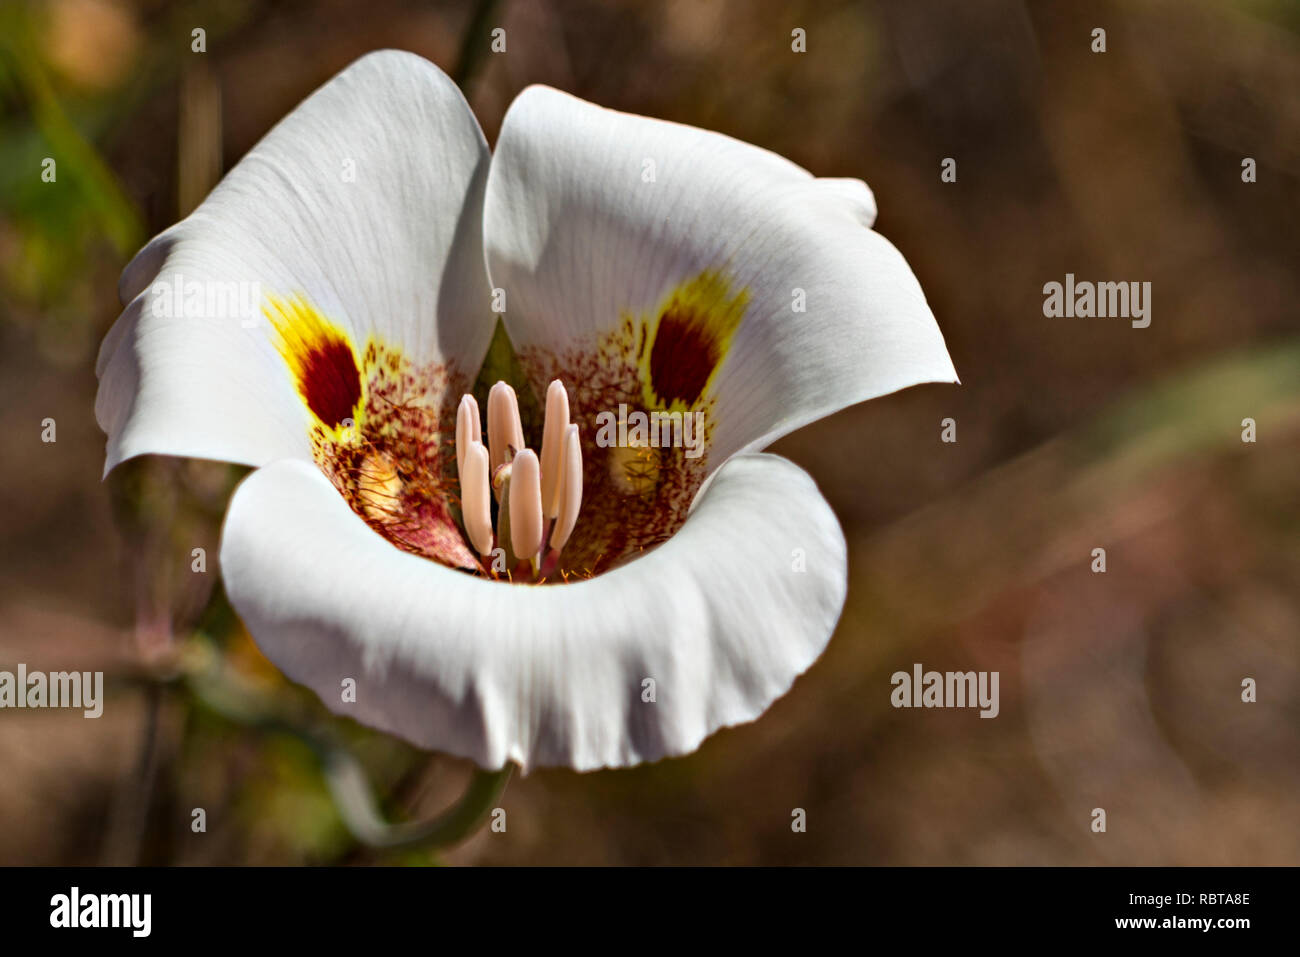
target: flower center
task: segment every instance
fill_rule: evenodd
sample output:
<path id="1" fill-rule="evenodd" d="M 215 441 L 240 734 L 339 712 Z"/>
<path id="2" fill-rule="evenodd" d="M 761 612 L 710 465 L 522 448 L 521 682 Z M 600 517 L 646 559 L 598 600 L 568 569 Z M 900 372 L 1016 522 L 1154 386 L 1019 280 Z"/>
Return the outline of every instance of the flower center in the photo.
<path id="1" fill-rule="evenodd" d="M 313 458 L 357 515 L 396 547 L 457 569 L 513 582 L 557 582 L 598 575 L 666 541 L 684 523 L 694 497 L 709 472 L 716 409 L 715 380 L 749 303 L 749 294 L 718 271 L 706 270 L 673 288 L 655 308 L 641 315 L 622 314 L 617 327 L 560 351 L 526 345 L 518 354 L 520 373 L 531 388 L 547 397 L 539 453 L 526 447 L 516 392 L 502 381 L 489 391 L 485 424 L 463 370 L 448 361 L 417 362 L 374 334 L 361 344 L 301 296 L 271 299 L 265 310 L 306 411 Z M 584 526 L 573 534 L 581 507 Z"/>
<path id="2" fill-rule="evenodd" d="M 547 390 L 541 456 L 525 446 L 517 395 L 511 386 L 499 380 L 488 393 L 487 444 L 483 442 L 479 407 L 473 396 L 465 393 L 458 408 L 456 426 L 456 454 L 465 537 L 479 557 L 483 571 L 495 578 L 542 582 L 560 573 L 560 554 L 574 530 L 582 500 L 583 482 L 582 455 L 578 427 L 570 422 L 568 393 L 558 379 L 551 382 Z"/>

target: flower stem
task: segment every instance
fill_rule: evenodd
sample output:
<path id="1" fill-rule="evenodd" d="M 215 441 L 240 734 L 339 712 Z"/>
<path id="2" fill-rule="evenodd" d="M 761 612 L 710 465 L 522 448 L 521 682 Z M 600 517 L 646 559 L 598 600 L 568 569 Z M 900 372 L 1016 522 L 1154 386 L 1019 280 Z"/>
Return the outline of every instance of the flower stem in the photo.
<path id="1" fill-rule="evenodd" d="M 335 748 L 324 756 L 326 778 L 336 805 L 349 830 L 357 840 L 369 847 L 382 849 L 445 848 L 461 842 L 478 830 L 487 819 L 505 789 L 514 768 L 510 762 L 494 772 L 476 769 L 466 791 L 458 801 L 439 815 L 424 821 L 388 823 L 381 816 L 363 769 L 351 753 Z"/>
<path id="2" fill-rule="evenodd" d="M 467 789 L 458 802 L 430 820 L 390 823 L 383 818 L 362 764 L 331 736 L 303 727 L 289 716 L 278 712 L 271 700 L 251 691 L 225 669 L 211 666 L 191 674 L 189 683 L 198 701 L 209 710 L 232 722 L 264 731 L 287 733 L 304 742 L 319 758 L 332 799 L 348 831 L 360 844 L 377 849 L 445 848 L 465 840 L 486 821 L 504 790 L 515 767 L 510 763 L 495 771 L 475 770 Z"/>

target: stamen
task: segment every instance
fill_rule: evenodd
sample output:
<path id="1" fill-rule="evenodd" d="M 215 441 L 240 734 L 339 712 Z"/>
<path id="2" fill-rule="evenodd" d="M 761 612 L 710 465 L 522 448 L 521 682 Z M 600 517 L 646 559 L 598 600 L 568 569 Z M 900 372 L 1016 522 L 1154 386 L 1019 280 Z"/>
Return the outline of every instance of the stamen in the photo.
<path id="1" fill-rule="evenodd" d="M 568 425 L 564 433 L 563 453 L 559 481 L 559 506 L 555 524 L 551 534 L 551 549 L 557 554 L 567 542 L 575 526 L 582 502 L 583 484 L 583 475 L 581 445 L 577 425 Z"/>
<path id="2" fill-rule="evenodd" d="M 487 446 L 483 444 L 477 404 L 471 395 L 464 395 L 457 410 L 456 449 L 464 530 L 470 544 L 483 559 L 501 547 L 513 572 L 535 581 L 547 579 L 558 572 L 559 550 L 568 542 L 577 520 L 583 489 L 582 453 L 577 425 L 571 424 L 568 394 L 558 378 L 548 386 L 541 458 L 525 446 L 517 396 L 513 388 L 501 380 L 489 391 L 487 415 Z M 492 496 L 499 503 L 495 536 L 492 527 Z M 541 553 L 549 538 L 550 546 Z"/>
<path id="3" fill-rule="evenodd" d="M 458 474 L 463 474 L 465 466 L 464 461 L 465 451 L 472 442 L 481 442 L 481 424 L 478 404 L 472 395 L 466 393 L 462 398 L 457 411 L 455 442 L 458 468 Z"/>
<path id="4" fill-rule="evenodd" d="M 489 392 L 487 417 L 488 421 L 488 448 L 492 473 L 496 472 L 499 466 L 509 461 L 511 456 L 524 448 L 523 432 L 517 397 L 514 389 L 503 381 L 498 381 Z"/>
<path id="5" fill-rule="evenodd" d="M 562 455 L 566 430 L 569 425 L 569 404 L 567 392 L 559 379 L 551 381 L 547 391 L 543 438 L 541 449 L 541 491 L 544 514 L 547 519 L 554 519 L 558 513 Z"/>
<path id="6" fill-rule="evenodd" d="M 515 557 L 535 563 L 542 544 L 542 509 L 540 465 L 536 455 L 532 450 L 523 449 L 512 459 L 508 498 L 511 547 Z"/>
<path id="7" fill-rule="evenodd" d="M 492 551 L 493 541 L 488 481 L 489 458 L 487 450 L 480 441 L 470 441 L 461 453 L 460 445 L 457 452 L 463 454 L 459 475 L 460 480 L 462 513 L 466 533 L 471 545 L 480 556 L 486 556 Z"/>

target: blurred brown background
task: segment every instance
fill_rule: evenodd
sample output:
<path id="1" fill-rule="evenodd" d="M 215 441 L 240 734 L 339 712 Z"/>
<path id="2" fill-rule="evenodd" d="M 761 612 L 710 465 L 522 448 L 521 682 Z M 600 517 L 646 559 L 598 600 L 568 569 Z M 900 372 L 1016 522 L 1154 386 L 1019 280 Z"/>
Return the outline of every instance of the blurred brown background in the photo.
<path id="1" fill-rule="evenodd" d="M 1287 0 L 744 2 L 740 0 L 505 0 L 501 2 L 4 0 L 0 7 L 0 400 L 6 428 L 0 484 L 0 669 L 106 669 L 111 697 L 97 722 L 66 712 L 0 711 L 0 863 L 572 863 L 1197 864 L 1300 863 L 1300 357 L 1297 217 L 1300 180 L 1300 5 Z M 364 764 L 393 820 L 430 815 L 458 795 L 468 768 L 331 719 L 262 660 L 213 587 L 220 518 L 235 470 L 166 460 L 132 463 L 102 484 L 103 438 L 93 419 L 95 349 L 117 312 L 115 277 L 140 243 L 181 216 L 281 115 L 356 56 L 388 45 L 417 51 L 459 78 L 491 142 L 508 103 L 527 83 L 544 82 L 608 106 L 719 130 L 784 154 L 819 175 L 865 178 L 880 201 L 878 228 L 908 256 L 937 314 L 964 384 L 921 387 L 849 410 L 799 432 L 776 447 L 812 472 L 842 520 L 851 551 L 849 604 L 827 654 L 756 724 L 715 734 L 694 756 L 618 773 L 536 772 L 508 787 L 506 834 L 482 833 L 452 852 L 370 850 L 350 835 L 301 736 L 242 720 L 186 674 L 221 673 L 288 703 L 304 726 L 331 729 Z M 889 675 L 917 662 L 938 670 L 1000 670 L 1002 714 L 891 709 Z M 1070 271 L 1080 279 L 1151 281 L 1153 323 L 1043 317 L 1042 286 Z M 505 27 L 509 52 L 489 54 L 487 30 Z M 209 574 L 190 573 L 194 546 L 208 548 Z M 40 181 L 42 157 L 59 157 L 57 184 Z M 957 419 L 958 443 L 940 443 L 940 419 Z M 1107 548 L 1108 573 L 1090 572 L 1092 548 Z M 1257 679 L 1259 702 L 1241 703 L 1242 678 Z M 942 158 L 957 159 L 957 183 L 939 181 Z M 807 30 L 807 54 L 790 52 L 792 28 Z M 1107 809 L 1107 833 L 1091 833 L 1092 808 Z M 791 809 L 807 810 L 808 833 L 791 832 Z M 1107 29 L 1107 53 L 1091 52 L 1092 28 Z M 1241 442 L 1242 418 L 1258 421 L 1258 442 Z M 1257 160 L 1258 183 L 1242 183 L 1242 158 Z M 207 53 L 191 53 L 193 28 L 207 30 Z M 40 442 L 44 418 L 57 420 L 57 443 Z M 206 809 L 207 832 L 191 832 L 194 807 Z"/>

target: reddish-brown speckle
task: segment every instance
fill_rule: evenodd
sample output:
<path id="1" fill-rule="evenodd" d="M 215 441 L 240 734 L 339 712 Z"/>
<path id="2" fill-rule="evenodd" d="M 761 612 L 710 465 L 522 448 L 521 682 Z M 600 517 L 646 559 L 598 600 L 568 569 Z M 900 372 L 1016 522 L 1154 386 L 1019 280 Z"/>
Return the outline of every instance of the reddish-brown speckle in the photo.
<path id="1" fill-rule="evenodd" d="M 641 354 L 646 344 L 644 323 L 626 318 L 618 330 L 557 355 L 542 349 L 523 349 L 519 357 L 533 389 L 541 396 L 550 380 L 560 378 L 569 393 L 572 421 L 578 425 L 582 443 L 584 482 L 583 502 L 572 537 L 561 555 L 560 578 L 591 577 L 667 540 L 683 524 L 692 501 L 707 474 L 708 448 L 711 441 L 713 400 L 706 398 L 692 408 L 705 412 L 704 455 L 690 460 L 682 448 L 606 448 L 596 445 L 597 417 L 601 412 L 617 413 L 620 402 L 632 409 L 644 409 Z"/>
<path id="2" fill-rule="evenodd" d="M 455 457 L 453 447 L 455 407 L 467 384 L 462 376 L 444 364 L 414 365 L 396 350 L 371 341 L 363 358 L 366 380 L 365 400 L 353 428 L 340 431 L 317 428 L 312 435 L 317 463 L 360 517 L 397 547 L 457 568 L 476 569 L 479 563 L 466 544 L 456 516 Z"/>

